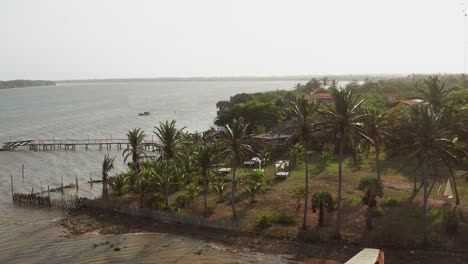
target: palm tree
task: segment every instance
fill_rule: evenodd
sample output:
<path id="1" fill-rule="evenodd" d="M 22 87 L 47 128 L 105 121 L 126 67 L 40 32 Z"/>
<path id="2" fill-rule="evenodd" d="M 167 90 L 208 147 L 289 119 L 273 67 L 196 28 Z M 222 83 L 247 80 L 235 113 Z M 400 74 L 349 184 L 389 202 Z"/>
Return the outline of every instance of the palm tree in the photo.
<path id="1" fill-rule="evenodd" d="M 437 75 L 429 76 L 428 80 L 424 80 L 424 81 L 428 89 L 418 89 L 419 92 L 423 97 L 430 105 L 434 111 L 439 112 L 444 107 L 446 96 L 454 89 L 448 89 L 446 86 L 447 81 L 441 81 Z"/>
<path id="2" fill-rule="evenodd" d="M 114 167 L 114 163 L 115 157 L 111 158 L 108 153 L 104 156 L 104 160 L 102 166 L 102 180 L 103 184 L 102 193 L 102 197 L 103 199 L 107 199 L 108 191 L 108 174 Z"/>
<path id="3" fill-rule="evenodd" d="M 293 134 L 290 140 L 300 142 L 302 146 L 305 150 L 304 152 L 305 168 L 305 187 L 304 206 L 304 210 L 303 223 L 302 228 L 305 229 L 307 228 L 307 211 L 309 183 L 308 167 L 309 163 L 308 156 L 308 151 L 311 147 L 316 141 L 315 136 L 313 132 L 313 119 L 317 106 L 314 101 L 303 95 L 302 97 L 296 98 L 295 102 L 291 103 L 290 109 L 291 111 L 291 115 L 294 121 L 294 123 L 291 128 L 294 130 Z"/>
<path id="4" fill-rule="evenodd" d="M 319 217 L 318 226 L 323 226 L 324 210 L 325 207 L 332 211 L 333 207 L 333 199 L 330 193 L 326 191 L 318 191 L 313 193 L 312 198 L 312 209 L 314 213 L 318 207 L 319 211 Z"/>
<path id="5" fill-rule="evenodd" d="M 354 96 L 352 90 L 347 88 L 348 89 L 331 89 L 332 95 L 334 100 L 334 104 L 326 104 L 324 110 L 320 110 L 319 113 L 323 120 L 315 125 L 319 129 L 332 137 L 339 145 L 338 150 L 338 184 L 337 207 L 337 218 L 336 237 L 340 239 L 341 235 L 340 229 L 341 225 L 342 172 L 342 166 L 344 154 L 344 150 L 347 145 L 354 146 L 354 142 L 356 138 L 361 137 L 371 142 L 373 141 L 368 137 L 366 132 L 363 127 L 363 122 L 367 119 L 367 115 L 361 113 L 361 107 L 364 101 L 364 100 Z"/>
<path id="6" fill-rule="evenodd" d="M 238 120 L 234 119 L 231 124 L 226 126 L 226 135 L 224 141 L 225 145 L 225 149 L 224 153 L 226 153 L 228 158 L 231 162 L 233 167 L 232 170 L 231 197 L 231 205 L 234 219 L 238 219 L 238 215 L 235 206 L 236 178 L 236 170 L 243 162 L 248 155 L 248 153 L 253 153 L 251 146 L 244 143 L 247 137 L 247 132 L 248 125 L 244 123 L 242 119 Z"/>
<path id="7" fill-rule="evenodd" d="M 176 158 L 179 154 L 181 144 L 182 145 L 184 137 L 183 136 L 183 130 L 186 128 L 176 129 L 176 121 L 172 120 L 169 124 L 168 120 L 164 123 L 160 122 L 159 127 L 155 127 L 156 131 L 154 131 L 160 142 L 161 146 L 161 159 L 164 160 L 166 168 L 166 181 L 170 178 L 169 174 L 170 172 L 169 163 L 171 159 Z M 166 208 L 169 208 L 169 204 L 167 198 L 169 194 L 169 185 L 166 183 L 164 192 L 166 199 Z"/>
<path id="8" fill-rule="evenodd" d="M 407 155 L 407 161 L 417 159 L 418 163 L 417 168 L 421 168 L 423 178 L 424 196 L 424 223 L 424 244 L 427 245 L 428 238 L 427 235 L 427 203 L 429 194 L 427 188 L 427 169 L 434 163 L 441 161 L 451 170 L 450 164 L 456 163 L 459 152 L 455 147 L 453 131 L 446 128 L 442 125 L 443 119 L 443 112 L 436 113 L 431 105 L 425 105 L 419 104 L 410 108 L 409 117 L 410 126 L 401 133 L 411 139 L 410 143 L 403 145 L 395 151 L 399 154 Z"/>
<path id="9" fill-rule="evenodd" d="M 328 85 L 329 81 L 328 76 L 327 78 L 326 76 L 322 78 L 322 84 L 325 89 Z"/>
<path id="10" fill-rule="evenodd" d="M 141 159 L 145 157 L 144 146 L 144 142 L 145 136 L 144 131 L 139 128 L 138 129 L 134 128 L 136 129 L 131 130 L 127 133 L 127 137 L 129 142 L 129 147 L 123 151 L 124 161 L 125 163 L 130 157 L 132 161 L 131 165 L 128 163 L 130 167 L 132 167 L 135 172 L 140 195 L 140 206 L 143 206 L 143 195 L 141 186 L 140 175 L 139 177 L 140 169 L 140 163 Z"/>
<path id="11" fill-rule="evenodd" d="M 330 88 L 331 88 L 334 89 L 332 88 L 337 89 L 338 87 L 338 83 L 339 83 L 336 79 L 332 79 L 334 80 L 331 80 Z"/>
<path id="12" fill-rule="evenodd" d="M 386 133 L 382 125 L 384 121 L 384 119 L 386 112 L 382 113 L 376 108 L 366 108 L 366 112 L 368 116 L 364 125 L 368 137 L 372 139 L 375 152 L 376 168 L 377 174 L 377 178 L 379 179 L 381 178 L 380 159 L 379 161 L 380 153 L 380 147 L 386 134 Z"/>
<path id="13" fill-rule="evenodd" d="M 202 143 L 198 145 L 195 154 L 195 162 L 198 166 L 201 174 L 203 184 L 204 202 L 204 211 L 207 212 L 207 203 L 208 183 L 209 175 L 212 169 L 221 159 L 221 149 L 219 144 L 215 142 L 210 142 L 208 143 Z"/>
<path id="14" fill-rule="evenodd" d="M 366 225 L 368 229 L 372 229 L 372 208 L 376 206 L 377 202 L 376 197 L 383 197 L 383 186 L 379 178 L 368 176 L 362 178 L 358 186 L 358 190 L 363 191 L 364 194 L 362 198 L 362 204 L 367 206 L 368 208 L 367 216 Z"/>

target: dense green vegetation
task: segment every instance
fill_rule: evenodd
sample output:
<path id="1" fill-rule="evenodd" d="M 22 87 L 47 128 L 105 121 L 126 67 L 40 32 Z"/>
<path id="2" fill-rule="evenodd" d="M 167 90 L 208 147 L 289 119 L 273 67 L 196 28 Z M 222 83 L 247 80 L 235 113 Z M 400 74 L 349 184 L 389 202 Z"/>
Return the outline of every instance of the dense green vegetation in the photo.
<path id="1" fill-rule="evenodd" d="M 13 88 L 27 87 L 40 86 L 56 85 L 56 83 L 52 81 L 34 80 L 13 80 L 9 81 L 0 81 L 0 89 Z"/>
<path id="2" fill-rule="evenodd" d="M 430 76 L 423 80 L 421 86 L 413 92 L 425 102 L 408 106 L 402 104 L 391 109 L 372 101 L 379 94 L 363 89 L 369 82 L 340 89 L 333 87 L 327 88 L 334 101 L 321 102 L 310 99 L 307 85 L 298 85 L 294 91 L 278 91 L 266 93 L 236 95 L 228 102 L 219 102 L 218 125 L 225 124 L 224 132 L 211 131 L 203 135 L 186 133 L 183 128 L 177 128 L 175 121 L 160 123 L 154 131 L 160 143 L 159 158 L 151 159 L 147 157 L 143 147 L 145 132 L 138 129 L 129 131 L 130 147 L 123 152 L 130 170 L 110 180 L 115 196 L 140 197 L 139 206 L 161 208 L 183 214 L 195 214 L 214 219 L 241 219 L 248 224 L 247 229 L 271 230 L 275 225 L 286 226 L 312 236 L 312 240 L 320 240 L 325 229 L 327 236 L 342 239 L 358 233 L 359 219 L 363 218 L 365 232 L 357 239 L 385 240 L 393 224 L 406 231 L 390 242 L 395 246 L 402 239 L 416 241 L 413 246 L 428 246 L 435 239 L 455 239 L 444 235 L 466 234 L 463 213 L 467 211 L 462 202 L 468 202 L 468 178 L 466 180 L 468 127 L 466 89 L 437 76 Z M 249 131 L 266 131 L 286 120 L 290 135 L 286 151 L 272 151 L 271 147 L 263 146 L 253 150 L 250 144 Z M 455 194 L 453 210 L 446 210 L 437 191 L 450 178 Z M 284 180 L 275 179 L 277 167 L 267 160 L 291 159 L 290 176 Z M 242 167 L 243 162 L 255 156 L 265 160 L 262 170 Z M 311 80 L 309 86 L 322 90 L 328 80 Z M 106 156 L 103 166 L 103 180 L 108 175 L 110 158 Z M 316 222 L 314 232 L 308 233 L 311 219 Z M 231 168 L 226 174 L 218 174 L 218 168 Z M 312 213 L 318 209 L 319 215 L 315 220 Z M 391 214 L 398 214 L 400 218 L 395 221 Z M 361 206 L 366 210 L 359 216 Z M 408 230 L 402 223 L 412 225 Z"/>

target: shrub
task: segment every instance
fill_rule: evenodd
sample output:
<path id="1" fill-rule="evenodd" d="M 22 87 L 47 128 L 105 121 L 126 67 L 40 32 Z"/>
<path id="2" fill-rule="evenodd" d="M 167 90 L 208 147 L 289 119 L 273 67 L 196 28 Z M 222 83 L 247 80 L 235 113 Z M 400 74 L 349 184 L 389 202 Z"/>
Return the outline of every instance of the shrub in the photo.
<path id="1" fill-rule="evenodd" d="M 184 194 L 177 196 L 175 203 L 177 208 L 180 209 L 186 208 L 186 207 L 188 203 L 191 199 L 190 196 L 186 195 L 187 194 Z"/>
<path id="2" fill-rule="evenodd" d="M 190 183 L 190 184 L 186 186 L 187 194 L 190 200 L 193 200 L 199 192 L 200 191 L 200 187 L 197 185 L 193 183 Z"/>
<path id="3" fill-rule="evenodd" d="M 296 217 L 283 211 L 279 212 L 277 212 L 274 216 L 273 222 L 278 224 L 291 225 L 296 224 Z"/>
<path id="4" fill-rule="evenodd" d="M 264 229 L 271 227 L 273 224 L 273 217 L 271 214 L 267 213 L 265 213 L 258 218 L 256 222 L 256 228 L 263 230 Z"/>
<path id="5" fill-rule="evenodd" d="M 296 202 L 296 212 L 297 214 L 301 206 L 301 203 L 305 196 L 305 187 L 303 186 L 297 186 L 295 187 L 289 191 L 291 196 Z"/>
<path id="6" fill-rule="evenodd" d="M 325 163 L 329 163 L 330 162 L 333 160 L 333 155 L 335 152 L 335 145 L 333 144 L 327 143 L 323 145 L 322 151 L 320 155 L 324 159 Z"/>
<path id="7" fill-rule="evenodd" d="M 375 216 L 383 216 L 384 214 L 384 210 L 381 208 L 383 207 L 377 206 L 373 208 L 372 209 L 372 215 Z"/>
<path id="8" fill-rule="evenodd" d="M 298 167 L 302 162 L 302 158 L 303 158 L 305 154 L 305 150 L 303 146 L 300 144 L 296 144 L 292 146 L 291 147 L 288 153 L 288 156 L 290 160 L 290 164 L 289 165 L 291 169 L 294 169 Z"/>
<path id="9" fill-rule="evenodd" d="M 383 202 L 383 205 L 389 207 L 399 206 L 401 204 L 400 201 L 397 200 L 392 198 L 392 199 L 387 200 Z"/>
<path id="10" fill-rule="evenodd" d="M 212 190 L 215 191 L 216 195 L 217 193 L 219 197 L 219 201 L 222 202 L 224 198 L 224 194 L 225 194 L 227 189 L 227 185 L 224 180 L 219 180 L 213 183 Z"/>
<path id="11" fill-rule="evenodd" d="M 208 205 L 204 214 L 205 216 L 209 216 L 212 215 L 217 207 L 216 205 L 209 205 L 209 207 Z"/>

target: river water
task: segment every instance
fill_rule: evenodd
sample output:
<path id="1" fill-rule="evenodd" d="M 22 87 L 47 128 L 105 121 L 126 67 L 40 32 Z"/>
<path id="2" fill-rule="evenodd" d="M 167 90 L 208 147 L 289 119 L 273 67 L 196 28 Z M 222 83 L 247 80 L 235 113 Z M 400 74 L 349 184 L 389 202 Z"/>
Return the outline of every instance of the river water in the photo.
<path id="1" fill-rule="evenodd" d="M 143 128 L 150 139 L 154 126 L 162 121 L 175 119 L 180 127 L 185 126 L 190 132 L 206 130 L 213 122 L 216 115 L 216 102 L 241 92 L 249 93 L 280 89 L 291 89 L 297 81 L 234 81 L 230 82 L 154 82 L 58 84 L 54 86 L 8 89 L 0 90 L 0 143 L 13 140 L 48 139 L 124 138 L 127 131 L 133 128 Z M 74 239 L 63 237 L 63 230 L 54 223 L 63 214 L 56 210 L 36 209 L 14 206 L 11 201 L 10 175 L 13 175 L 14 192 L 38 191 L 60 186 L 62 176 L 65 185 L 79 180 L 79 196 L 96 197 L 100 192 L 99 186 L 86 184 L 90 177 L 99 178 L 101 162 L 106 151 L 91 149 L 87 151 L 79 148 L 75 151 L 36 151 L 23 150 L 0 152 L 0 263 L 53 263 L 76 262 L 82 263 L 135 262 L 161 263 L 165 262 L 192 263 L 239 263 L 252 261 L 249 257 L 212 249 L 202 256 L 194 255 L 193 251 L 201 242 L 191 238 L 165 234 L 154 234 L 115 236 L 92 235 Z M 91 247 L 93 243 L 100 243 L 106 240 L 122 244 L 122 251 L 115 252 L 105 247 Z M 110 154 L 116 156 L 115 172 L 123 171 L 125 167 L 120 150 L 111 150 Z M 260 256 L 266 263 L 280 261 L 274 256 Z M 138 112 L 151 111 L 151 116 L 138 116 Z M 25 165 L 24 182 L 21 175 L 21 164 Z M 169 242 L 173 246 L 162 246 L 162 241 Z"/>

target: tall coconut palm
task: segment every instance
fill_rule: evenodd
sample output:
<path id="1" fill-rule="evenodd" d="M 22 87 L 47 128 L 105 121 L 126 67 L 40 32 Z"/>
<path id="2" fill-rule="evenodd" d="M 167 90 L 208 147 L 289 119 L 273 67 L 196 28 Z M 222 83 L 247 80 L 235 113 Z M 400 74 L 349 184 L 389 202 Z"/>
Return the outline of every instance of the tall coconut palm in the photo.
<path id="1" fill-rule="evenodd" d="M 205 142 L 198 145 L 196 149 L 195 155 L 195 162 L 198 166 L 201 175 L 203 186 L 204 204 L 204 208 L 205 214 L 207 211 L 207 203 L 208 183 L 209 175 L 214 166 L 221 160 L 221 149 L 219 144 L 215 142 Z"/>
<path id="2" fill-rule="evenodd" d="M 441 81 L 437 75 L 429 76 L 428 80 L 424 80 L 424 81 L 428 89 L 418 89 L 419 92 L 434 110 L 434 111 L 439 112 L 443 107 L 445 103 L 446 96 L 452 91 L 452 89 L 448 89 L 446 85 L 446 81 Z"/>
<path id="3" fill-rule="evenodd" d="M 418 163 L 417 168 L 421 168 L 423 179 L 424 195 L 423 199 L 424 217 L 423 226 L 424 224 L 424 244 L 427 245 L 428 238 L 427 229 L 428 225 L 427 220 L 427 203 L 429 194 L 427 186 L 428 176 L 428 168 L 434 163 L 441 161 L 451 169 L 450 164 L 456 163 L 459 152 L 456 148 L 454 142 L 454 132 L 442 126 L 443 118 L 443 112 L 438 113 L 429 105 L 425 105 L 419 104 L 410 108 L 409 117 L 410 127 L 401 132 L 406 136 L 411 139 L 411 143 L 402 146 L 396 150 L 400 154 L 407 155 L 407 161 L 417 159 Z"/>
<path id="4" fill-rule="evenodd" d="M 337 214 L 336 237 L 341 238 L 341 233 L 340 229 L 341 225 L 341 210 L 342 188 L 342 166 L 345 148 L 348 146 L 354 147 L 354 143 L 357 138 L 363 138 L 371 142 L 373 141 L 368 137 L 362 123 L 368 118 L 368 115 L 362 113 L 361 109 L 364 99 L 354 96 L 351 89 L 331 89 L 332 95 L 334 100 L 334 104 L 326 104 L 324 109 L 319 111 L 322 121 L 316 124 L 316 127 L 331 137 L 338 145 L 338 184 L 337 207 Z"/>
<path id="5" fill-rule="evenodd" d="M 171 159 L 176 158 L 179 154 L 180 148 L 183 142 L 184 137 L 183 130 L 186 128 L 176 129 L 176 121 L 172 120 L 169 124 L 168 120 L 164 123 L 160 122 L 159 126 L 155 127 L 156 131 L 154 131 L 160 142 L 161 146 L 161 159 L 165 162 L 166 170 L 166 180 L 170 178 L 170 171 L 169 164 Z M 169 194 L 169 185 L 166 183 L 164 192 L 166 199 L 166 208 L 170 207 L 167 198 Z"/>
<path id="6" fill-rule="evenodd" d="M 103 199 L 107 199 L 108 191 L 108 174 L 114 167 L 114 165 L 115 157 L 111 158 L 107 153 L 104 157 L 104 159 L 102 165 L 102 181 L 103 185 L 102 192 L 102 197 Z"/>
<path id="7" fill-rule="evenodd" d="M 238 219 L 238 215 L 235 206 L 236 178 L 236 173 L 237 169 L 243 162 L 249 153 L 253 153 L 251 146 L 244 143 L 247 137 L 247 133 L 248 125 L 244 123 L 242 119 L 236 119 L 231 122 L 231 124 L 226 126 L 225 136 L 224 140 L 225 148 L 224 152 L 231 163 L 233 168 L 232 169 L 231 196 L 231 204 L 233 216 L 234 219 Z"/>
<path id="8" fill-rule="evenodd" d="M 305 165 L 305 187 L 304 208 L 303 223 L 302 228 L 305 229 L 307 228 L 307 219 L 309 184 L 308 165 L 309 167 L 308 151 L 310 151 L 311 147 L 316 141 L 315 136 L 313 132 L 313 120 L 317 107 L 314 101 L 304 95 L 298 98 L 293 102 L 291 103 L 290 108 L 291 115 L 294 121 L 293 125 L 289 128 L 292 128 L 294 132 L 290 140 L 292 142 L 300 142 L 305 149 L 304 155 Z"/>
<path id="9" fill-rule="evenodd" d="M 386 134 L 385 129 L 384 131 L 383 125 L 384 119 L 386 112 L 382 113 L 377 109 L 373 108 L 367 108 L 365 112 L 369 115 L 364 125 L 367 135 L 373 140 L 373 144 L 375 151 L 376 168 L 378 180 L 381 178 L 380 159 L 380 147 Z"/>
<path id="10" fill-rule="evenodd" d="M 131 130 L 127 133 L 127 137 L 129 142 L 129 148 L 123 150 L 124 162 L 127 162 L 131 157 L 132 162 L 130 167 L 134 170 L 137 178 L 137 182 L 139 190 L 140 198 L 140 206 L 143 206 L 143 195 L 142 191 L 140 178 L 139 174 L 141 169 L 141 159 L 143 159 L 145 155 L 144 148 L 144 143 L 145 135 L 144 131 L 139 128 L 137 130 L 136 128 Z"/>

